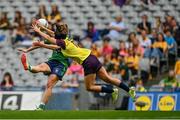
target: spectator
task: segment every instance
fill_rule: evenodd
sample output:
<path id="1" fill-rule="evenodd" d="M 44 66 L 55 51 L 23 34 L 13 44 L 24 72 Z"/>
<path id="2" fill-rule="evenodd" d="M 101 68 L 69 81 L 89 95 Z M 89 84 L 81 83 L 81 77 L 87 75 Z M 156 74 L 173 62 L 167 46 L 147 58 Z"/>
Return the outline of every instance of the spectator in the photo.
<path id="1" fill-rule="evenodd" d="M 109 44 L 110 39 L 107 37 L 105 39 L 104 37 L 103 43 L 102 52 L 101 52 L 103 56 L 110 55 L 111 55 L 111 54 L 113 50 L 112 46 Z"/>
<path id="2" fill-rule="evenodd" d="M 175 19 L 171 21 L 171 25 L 172 27 L 171 31 L 176 42 L 179 47 L 180 45 L 180 26 L 178 25 L 176 20 Z M 178 55 L 180 55 L 180 49 L 178 49 Z"/>
<path id="3" fill-rule="evenodd" d="M 137 32 L 140 33 L 141 33 L 141 30 L 145 30 L 147 34 L 148 32 L 148 34 L 151 33 L 151 24 L 152 23 L 148 22 L 148 16 L 144 14 L 143 16 L 142 14 L 141 20 L 142 18 L 142 22 L 138 24 L 137 28 Z"/>
<path id="4" fill-rule="evenodd" d="M 140 44 L 143 48 L 147 49 L 145 48 L 150 48 L 151 44 L 151 40 L 149 39 L 147 35 L 146 30 L 141 30 L 141 36 L 139 38 Z"/>
<path id="5" fill-rule="evenodd" d="M 168 75 L 169 76 L 165 78 L 160 82 L 160 86 L 163 87 L 164 90 L 169 91 L 174 91 L 174 89 L 178 86 L 178 82 L 176 81 L 175 74 L 173 70 L 170 70 Z"/>
<path id="6" fill-rule="evenodd" d="M 151 49 L 147 49 L 145 52 L 144 57 L 154 58 L 159 58 L 160 57 L 161 58 L 166 54 L 168 46 L 166 42 L 162 33 L 159 33 L 158 36 L 158 38 L 156 42 L 153 43 L 155 44 L 153 44 Z M 153 63 L 155 62 L 153 61 L 157 59 L 154 59 L 153 59 L 152 62 Z"/>
<path id="7" fill-rule="evenodd" d="M 175 75 L 180 75 L 180 60 L 178 60 L 175 65 Z"/>
<path id="8" fill-rule="evenodd" d="M 7 71 L 4 75 L 3 79 L 0 85 L 3 91 L 4 90 L 12 90 L 12 89 L 14 85 L 14 84 L 11 74 L 8 72 Z"/>
<path id="9" fill-rule="evenodd" d="M 167 43 L 168 47 L 168 51 L 174 53 L 175 51 L 175 41 L 172 35 L 171 34 L 170 30 L 166 30 L 165 33 L 166 37 L 165 35 L 165 39 Z"/>
<path id="10" fill-rule="evenodd" d="M 4 29 L 5 30 L 9 28 L 10 27 L 10 23 L 7 16 L 7 12 L 3 12 L 1 15 L 0 22 L 0 29 Z"/>
<path id="11" fill-rule="evenodd" d="M 177 92 L 178 91 L 180 90 L 180 59 L 176 61 L 175 68 L 174 70 L 175 74 L 178 84 Z"/>
<path id="12" fill-rule="evenodd" d="M 157 41 L 153 44 L 153 49 L 154 47 L 157 51 L 158 49 L 158 55 L 161 57 L 163 57 L 163 53 L 164 55 L 167 51 L 167 47 L 168 48 L 167 44 L 162 33 L 160 33 L 159 32 Z"/>
<path id="13" fill-rule="evenodd" d="M 111 56 L 111 63 L 113 67 L 113 71 L 111 71 L 115 74 L 119 73 L 118 72 L 119 66 L 119 59 L 118 58 L 119 54 L 117 53 L 119 53 L 118 49 L 113 49 Z"/>
<path id="14" fill-rule="evenodd" d="M 97 57 L 100 57 L 101 55 L 101 54 L 96 44 L 93 43 L 91 46 L 91 53 Z"/>
<path id="15" fill-rule="evenodd" d="M 136 82 L 136 91 L 141 92 L 147 92 L 147 91 L 144 86 L 143 83 L 144 82 L 140 79 L 139 78 Z"/>
<path id="16" fill-rule="evenodd" d="M 136 36 L 136 33 L 135 32 L 131 32 L 128 36 L 127 45 L 126 46 L 127 48 L 132 47 L 132 43 L 136 38 L 137 40 Z"/>
<path id="17" fill-rule="evenodd" d="M 123 57 L 128 56 L 128 52 L 126 48 L 125 42 L 124 41 L 120 41 L 119 46 L 119 55 L 121 56 L 125 56 Z"/>
<path id="18" fill-rule="evenodd" d="M 112 73 L 110 72 L 112 71 L 114 67 L 111 62 L 111 54 L 106 54 L 108 55 L 104 56 L 104 63 L 103 63 L 108 73 Z"/>
<path id="19" fill-rule="evenodd" d="M 119 71 L 123 81 L 124 81 L 128 82 L 129 80 L 130 75 L 129 74 L 129 69 L 127 65 L 128 64 L 125 64 L 124 56 L 119 56 Z"/>
<path id="20" fill-rule="evenodd" d="M 161 18 L 162 17 L 159 16 L 155 17 L 155 21 L 153 25 L 153 28 L 157 30 L 159 32 L 163 32 L 163 24 L 161 20 Z"/>
<path id="21" fill-rule="evenodd" d="M 140 58 L 136 55 L 134 50 L 132 49 L 134 48 L 129 48 L 128 51 L 129 55 L 126 57 L 125 58 L 125 62 L 129 68 L 132 74 L 133 75 L 137 75 L 138 71 L 139 62 Z"/>
<path id="22" fill-rule="evenodd" d="M 117 49 L 113 49 L 112 54 L 108 54 L 105 56 L 104 57 L 104 65 L 107 70 L 109 74 L 116 75 L 120 75 L 118 74 L 119 66 L 118 51 Z"/>
<path id="23" fill-rule="evenodd" d="M 25 23 L 25 18 L 23 17 L 21 12 L 20 11 L 16 11 L 15 14 L 14 22 L 13 23 L 13 27 L 18 27 L 22 24 L 20 23 Z"/>
<path id="24" fill-rule="evenodd" d="M 131 0 L 113 0 L 114 4 L 120 6 L 121 7 L 126 4 L 129 4 Z"/>
<path id="25" fill-rule="evenodd" d="M 146 54 L 148 50 L 149 52 L 149 50 L 151 46 L 151 41 L 148 37 L 146 33 L 146 30 L 141 30 L 141 36 L 139 37 L 140 45 L 143 49 L 144 48 L 143 50 L 142 48 L 141 56 L 142 56 L 144 55 L 142 55 L 144 52 L 145 55 L 144 56 L 148 56 Z M 143 52 L 143 53 L 142 53 L 142 52 Z"/>
<path id="26" fill-rule="evenodd" d="M 157 41 L 158 32 L 157 29 L 154 28 L 154 30 L 153 28 L 151 34 L 149 38 L 150 38 L 152 44 L 156 41 Z"/>
<path id="27" fill-rule="evenodd" d="M 107 36 L 112 40 L 119 40 L 120 37 L 121 39 L 121 35 L 124 34 L 125 30 L 127 29 L 125 23 L 123 21 L 122 15 L 121 17 L 120 15 L 116 17 L 116 21 L 110 23 L 109 27 L 109 31 L 110 30 L 108 35 Z"/>
<path id="28" fill-rule="evenodd" d="M 58 6 L 54 4 L 54 5 L 51 6 L 51 13 L 52 14 L 48 15 L 48 21 L 53 24 L 58 23 L 56 22 L 61 22 L 62 19 L 60 11 L 58 10 Z"/>
<path id="29" fill-rule="evenodd" d="M 165 17 L 165 22 L 163 24 L 163 31 L 166 31 L 167 29 L 171 29 L 171 25 L 173 18 L 172 16 L 168 15 L 166 16 Z"/>
<path id="30" fill-rule="evenodd" d="M 17 29 L 14 29 L 13 33 L 13 37 L 12 44 L 16 44 L 20 42 L 22 42 L 26 40 L 30 40 L 31 38 L 31 36 L 29 35 L 25 25 L 25 21 L 23 20 L 21 21 L 20 21 L 19 25 L 15 28 Z"/>
<path id="31" fill-rule="evenodd" d="M 95 42 L 99 40 L 99 34 L 97 30 L 95 29 L 94 24 L 93 22 L 88 22 L 87 25 L 87 30 L 85 30 L 85 39 L 88 40 L 89 40 L 94 43 Z"/>
<path id="32" fill-rule="evenodd" d="M 136 50 L 136 53 L 135 54 L 140 57 L 142 58 L 144 54 L 144 48 L 139 44 L 139 40 L 138 39 L 134 39 L 132 43 L 132 47 L 135 52 Z"/>
<path id="33" fill-rule="evenodd" d="M 83 74 L 83 70 L 82 66 L 77 63 L 78 62 L 73 61 L 71 65 L 70 66 L 67 71 L 67 75 L 75 74 L 79 76 L 82 76 Z"/>
<path id="34" fill-rule="evenodd" d="M 48 15 L 46 9 L 45 5 L 40 5 L 39 8 L 38 14 L 36 15 L 36 19 L 38 19 L 42 18 L 46 19 Z"/>

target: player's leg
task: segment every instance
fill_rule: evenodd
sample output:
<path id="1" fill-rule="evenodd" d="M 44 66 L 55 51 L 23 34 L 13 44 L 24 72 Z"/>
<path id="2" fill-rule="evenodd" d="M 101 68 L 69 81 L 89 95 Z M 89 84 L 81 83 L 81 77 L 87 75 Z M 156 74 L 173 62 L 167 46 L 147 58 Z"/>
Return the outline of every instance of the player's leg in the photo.
<path id="1" fill-rule="evenodd" d="M 26 54 L 22 54 L 21 59 L 22 64 L 25 70 L 29 70 L 30 72 L 35 73 L 42 72 L 47 73 L 51 72 L 51 70 L 48 64 L 47 63 L 43 63 L 35 66 L 31 66 L 28 62 Z"/>
<path id="2" fill-rule="evenodd" d="M 101 86 L 95 85 L 96 74 L 88 74 L 90 75 L 86 75 L 84 79 L 85 79 L 85 82 L 86 90 L 89 91 L 97 92 L 101 92 Z"/>
<path id="3" fill-rule="evenodd" d="M 133 99 L 134 101 L 135 99 L 135 91 L 134 87 L 129 88 L 129 87 L 120 80 L 116 78 L 114 78 L 109 75 L 108 74 L 105 69 L 104 67 L 101 67 L 97 73 L 98 77 L 104 81 L 108 83 L 110 83 L 118 87 L 119 87 L 129 93 L 130 95 Z"/>
<path id="4" fill-rule="evenodd" d="M 102 66 L 102 65 L 94 55 L 90 55 L 83 63 L 82 65 L 83 65 L 85 75 L 85 79 L 86 89 L 89 91 L 100 92 L 109 93 L 113 93 L 117 91 L 119 89 L 114 90 L 112 87 L 107 86 L 103 85 L 105 86 L 96 85 L 95 82 L 96 74 Z"/>
<path id="5" fill-rule="evenodd" d="M 58 80 L 62 80 L 62 78 L 64 75 L 67 69 L 67 68 L 68 67 L 63 64 L 56 61 L 52 61 L 54 60 L 46 62 L 51 68 L 51 75 L 49 76 L 45 91 L 43 96 L 42 99 L 41 103 L 37 109 L 43 110 L 44 109 L 46 104 L 48 103 L 49 99 L 52 94 L 52 89 L 58 81 Z"/>
<path id="6" fill-rule="evenodd" d="M 102 86 L 98 85 L 95 84 L 96 74 L 89 74 L 85 76 L 85 84 L 87 91 L 98 92 L 108 93 L 112 93 L 113 102 L 115 102 L 117 100 L 118 96 L 118 89 L 117 88 L 115 89 L 111 88 L 113 87 L 104 86 L 106 85 Z"/>
<path id="7" fill-rule="evenodd" d="M 52 92 L 52 88 L 55 86 L 59 79 L 57 75 L 53 74 L 51 74 L 48 79 L 48 81 L 46 87 L 46 88 L 42 97 L 41 103 L 40 104 L 36 110 L 44 110 L 45 109 L 45 105 L 48 103 L 50 96 L 51 98 Z"/>
<path id="8" fill-rule="evenodd" d="M 51 71 L 51 70 L 48 64 L 46 63 L 42 63 L 40 64 L 35 66 L 31 66 L 29 70 L 30 72 L 35 73 L 43 72 L 44 73 L 50 73 Z"/>

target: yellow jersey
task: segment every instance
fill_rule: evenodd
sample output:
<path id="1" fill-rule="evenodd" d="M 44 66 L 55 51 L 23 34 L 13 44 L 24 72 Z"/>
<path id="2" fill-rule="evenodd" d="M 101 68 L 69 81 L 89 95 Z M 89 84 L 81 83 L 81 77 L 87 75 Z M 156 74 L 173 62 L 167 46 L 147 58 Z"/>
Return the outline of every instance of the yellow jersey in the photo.
<path id="1" fill-rule="evenodd" d="M 165 51 L 166 50 L 168 46 L 166 42 L 164 41 L 162 42 L 155 42 L 153 45 L 154 48 L 161 48 Z"/>
<path id="2" fill-rule="evenodd" d="M 91 50 L 85 48 L 81 48 L 75 44 L 74 43 L 72 39 L 67 38 L 64 40 L 65 44 L 65 49 L 61 49 L 62 54 L 66 57 L 72 58 L 73 60 L 80 64 L 82 64 L 85 59 L 91 54 Z"/>
<path id="3" fill-rule="evenodd" d="M 175 73 L 176 75 L 180 75 L 180 60 L 178 60 L 175 65 Z"/>
<path id="4" fill-rule="evenodd" d="M 139 66 L 139 64 L 140 56 L 139 58 L 136 54 L 136 56 L 129 56 L 125 57 L 125 63 L 128 63 L 126 64 L 131 63 L 133 64 L 135 69 L 138 70 Z"/>

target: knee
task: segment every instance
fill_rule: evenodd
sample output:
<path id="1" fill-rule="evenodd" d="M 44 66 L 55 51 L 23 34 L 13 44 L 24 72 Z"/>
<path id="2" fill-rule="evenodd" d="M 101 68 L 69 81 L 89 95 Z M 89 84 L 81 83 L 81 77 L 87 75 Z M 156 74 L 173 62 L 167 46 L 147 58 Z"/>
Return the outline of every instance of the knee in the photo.
<path id="1" fill-rule="evenodd" d="M 54 87 L 58 80 L 58 77 L 55 75 L 50 75 L 46 86 L 46 89 L 52 89 Z"/>
<path id="2" fill-rule="evenodd" d="M 107 75 L 103 77 L 103 80 L 107 82 L 109 82 L 110 79 L 111 81 L 111 77 L 108 75 Z"/>
<path id="3" fill-rule="evenodd" d="M 42 65 L 39 66 L 39 67 L 41 71 L 47 71 L 47 70 L 46 66 Z"/>
<path id="4" fill-rule="evenodd" d="M 43 65 L 39 65 L 37 68 L 38 71 L 41 72 L 48 72 L 49 71 L 47 67 L 48 66 Z"/>
<path id="5" fill-rule="evenodd" d="M 48 82 L 46 86 L 46 89 L 52 89 L 53 87 L 52 83 Z"/>

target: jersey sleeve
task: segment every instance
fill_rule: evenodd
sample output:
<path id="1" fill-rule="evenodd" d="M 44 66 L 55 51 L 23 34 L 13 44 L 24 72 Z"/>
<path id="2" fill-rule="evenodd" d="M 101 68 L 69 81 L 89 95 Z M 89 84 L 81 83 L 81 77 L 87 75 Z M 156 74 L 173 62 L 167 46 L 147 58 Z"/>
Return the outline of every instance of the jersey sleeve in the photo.
<path id="1" fill-rule="evenodd" d="M 62 49 L 66 49 L 66 45 L 64 40 L 56 40 L 56 44 L 62 48 Z"/>

